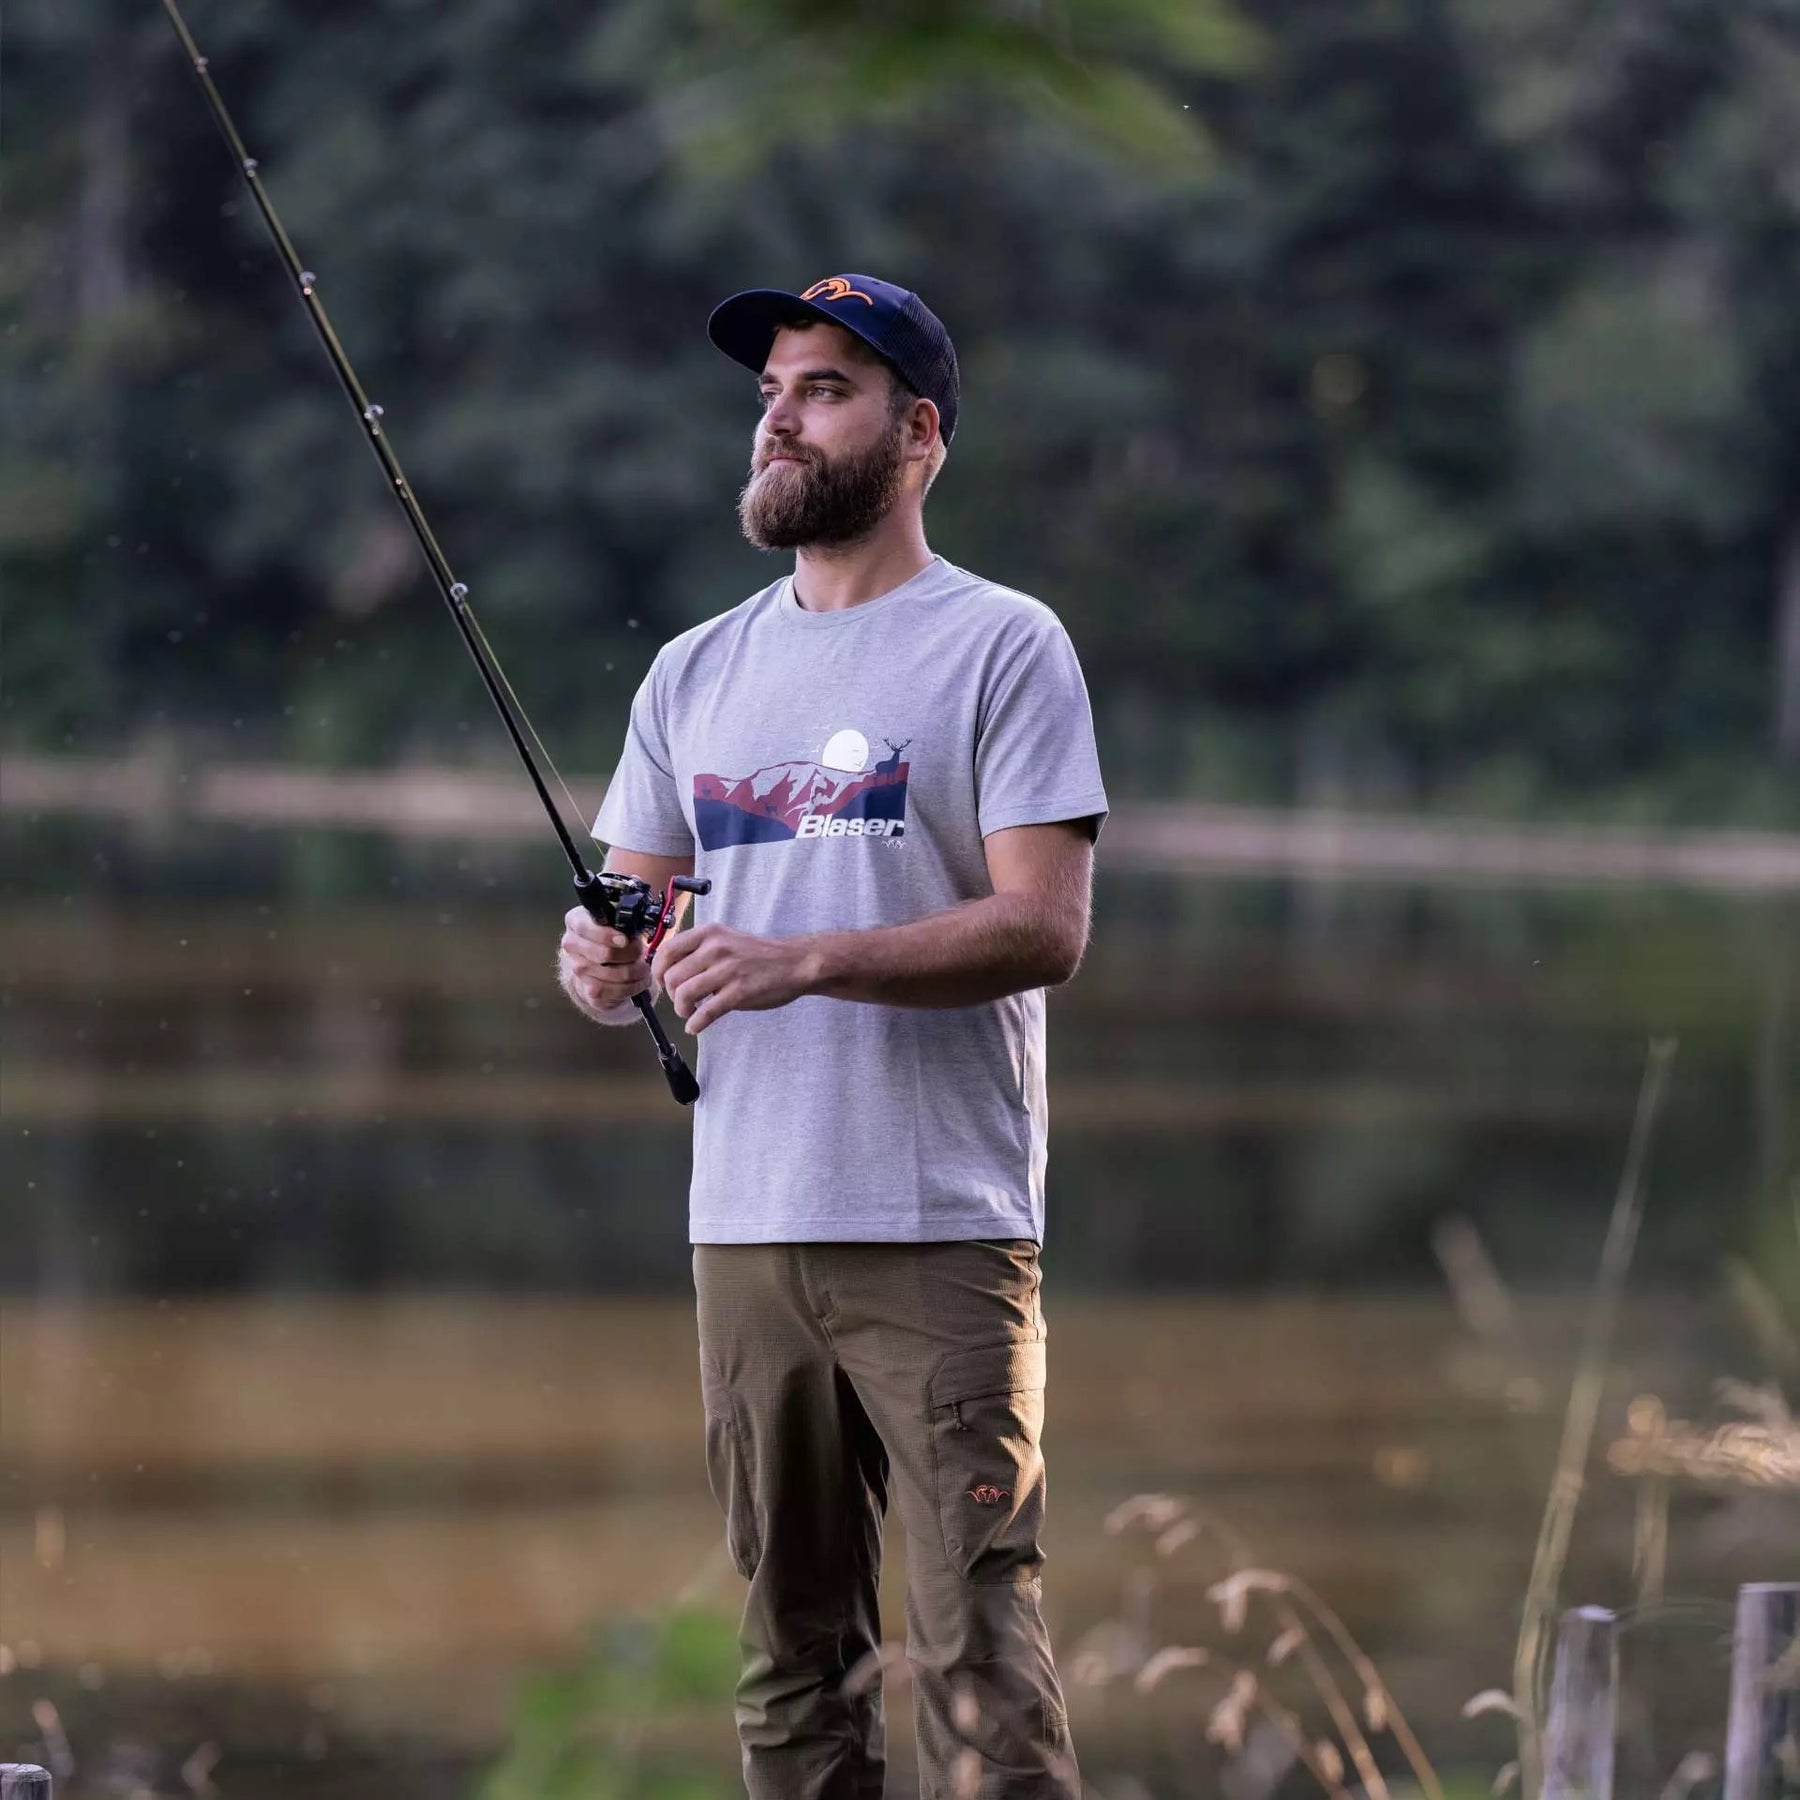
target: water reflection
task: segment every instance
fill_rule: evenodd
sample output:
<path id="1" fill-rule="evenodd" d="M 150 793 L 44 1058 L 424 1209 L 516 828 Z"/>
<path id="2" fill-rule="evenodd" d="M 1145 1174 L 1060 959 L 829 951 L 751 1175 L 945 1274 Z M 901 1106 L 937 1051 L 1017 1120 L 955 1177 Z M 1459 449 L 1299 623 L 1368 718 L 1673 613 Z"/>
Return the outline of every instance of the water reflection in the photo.
<path id="1" fill-rule="evenodd" d="M 679 1281 L 686 1131 L 637 1032 L 597 1032 L 560 1002 L 549 970 L 562 897 L 543 858 L 521 851 L 448 854 L 326 835 L 203 831 L 181 849 L 111 852 L 107 892 L 92 885 L 75 837 L 20 837 L 4 922 L 8 1116 L 24 1197 L 0 1233 L 0 1273 L 12 1288 L 48 1292 L 461 1281 L 614 1290 Z M 1608 1197 L 1648 1038 L 1676 1034 L 1682 1043 L 1644 1266 L 1671 1276 L 1756 1239 L 1755 1195 L 1782 1161 L 1794 1073 L 1795 912 L 1786 901 L 1623 890 L 1576 894 L 1119 876 L 1103 878 L 1089 965 L 1052 1003 L 1052 1247 L 1084 1286 L 1431 1277 L 1430 1221 L 1449 1210 L 1471 1216 L 1518 1277 L 1578 1270 Z"/>
<path id="2" fill-rule="evenodd" d="M 3 1363 L 0 1749 L 45 1740 L 31 1702 L 52 1705 L 98 1794 L 105 1764 L 181 1793 L 179 1762 L 214 1745 L 201 1775 L 227 1793 L 450 1793 L 504 1732 L 517 1671 L 570 1653 L 592 1620 L 656 1608 L 696 1580 L 730 1605 L 699 1461 L 684 1229 L 685 1129 L 638 1034 L 597 1032 L 559 1003 L 550 968 L 563 895 L 535 850 L 441 851 L 347 836 L 214 830 L 96 853 L 82 834 L 12 826 L 4 925 L 4 1120 L 16 1196 L 0 1219 Z M 1503 1676 L 1561 1394 L 1650 1036 L 1680 1037 L 1611 1426 L 1640 1389 L 1697 1418 L 1716 1375 L 1762 1376 L 1756 1333 L 1708 1296 L 1723 1268 L 1775 1278 L 1795 1076 L 1795 913 L 1787 902 L 1623 889 L 1594 894 L 1106 875 L 1089 966 L 1052 1004 L 1053 1602 L 1070 1643 L 1138 1594 L 1173 1640 L 1207 1614 L 1204 1571 L 1161 1566 L 1149 1601 L 1103 1519 L 1140 1488 L 1195 1491 L 1347 1612 L 1450 1759 L 1485 1753 L 1458 1703 Z M 1676 1516 L 1671 1586 L 1717 1598 L 1736 1580 L 1799 1574 L 1790 1501 L 1725 1492 Z M 1628 1594 L 1635 1488 L 1611 1477 L 1591 1495 L 1579 1598 Z M 1450 1242 L 1525 1295 L 1498 1334 L 1452 1303 L 1439 1263 Z M 1116 1695 L 1080 1695 L 1078 1733 L 1126 1758 L 1151 1730 Z M 682 1727 L 729 1764 L 729 1719 L 712 1711 Z"/>

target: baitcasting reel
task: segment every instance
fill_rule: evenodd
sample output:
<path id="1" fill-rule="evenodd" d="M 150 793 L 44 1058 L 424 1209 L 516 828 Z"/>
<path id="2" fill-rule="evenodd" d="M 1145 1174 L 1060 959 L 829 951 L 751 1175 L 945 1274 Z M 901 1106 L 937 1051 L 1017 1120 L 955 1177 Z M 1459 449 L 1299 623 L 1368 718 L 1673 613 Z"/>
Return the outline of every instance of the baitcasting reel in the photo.
<path id="1" fill-rule="evenodd" d="M 602 925 L 631 937 L 643 937 L 645 956 L 652 956 L 666 934 L 677 925 L 692 896 L 710 893 L 710 879 L 685 876 L 672 877 L 661 896 L 642 878 L 613 872 L 583 873 L 573 881 L 581 905 Z M 654 1041 L 657 1053 L 674 1098 L 683 1106 L 698 1098 L 698 1082 L 665 1032 L 656 1014 L 650 993 L 646 990 L 631 997 Z"/>
<path id="2" fill-rule="evenodd" d="M 705 896 L 712 886 L 709 879 L 684 876 L 673 877 L 660 898 L 646 881 L 630 875 L 603 872 L 574 880 L 580 903 L 600 923 L 631 937 L 646 936 L 645 955 L 653 955 L 665 934 L 677 924 L 684 907 L 681 895 Z"/>

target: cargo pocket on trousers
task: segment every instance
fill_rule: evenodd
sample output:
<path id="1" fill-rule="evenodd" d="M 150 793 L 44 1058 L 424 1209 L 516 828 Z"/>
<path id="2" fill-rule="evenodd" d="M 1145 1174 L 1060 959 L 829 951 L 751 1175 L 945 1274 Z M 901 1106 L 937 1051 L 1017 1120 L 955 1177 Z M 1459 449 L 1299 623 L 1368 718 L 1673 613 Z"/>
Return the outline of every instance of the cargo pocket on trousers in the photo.
<path id="1" fill-rule="evenodd" d="M 1042 1560 L 1038 1540 L 1044 1514 L 1045 1478 L 1040 1442 L 1044 1412 L 1046 1357 L 1042 1339 L 985 1346 L 949 1355 L 931 1378 L 928 1391 L 932 1445 L 945 1550 L 951 1566 L 966 1579 L 978 1583 L 1000 1583 L 1032 1578 Z"/>
<path id="2" fill-rule="evenodd" d="M 757 1521 L 749 1469 L 740 1434 L 732 1417 L 708 1407 L 706 1415 L 706 1458 L 710 1488 L 725 1518 L 727 1548 L 735 1569 L 746 1580 L 753 1578 L 760 1559 L 761 1536 Z"/>

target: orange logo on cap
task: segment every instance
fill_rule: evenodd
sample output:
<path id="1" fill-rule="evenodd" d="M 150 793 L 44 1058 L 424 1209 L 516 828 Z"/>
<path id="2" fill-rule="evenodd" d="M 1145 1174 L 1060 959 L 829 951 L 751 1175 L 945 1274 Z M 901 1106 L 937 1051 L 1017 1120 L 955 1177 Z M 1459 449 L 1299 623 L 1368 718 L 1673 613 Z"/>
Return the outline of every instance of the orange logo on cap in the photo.
<path id="1" fill-rule="evenodd" d="M 815 283 L 801 294 L 800 298 L 806 302 L 818 299 L 837 301 L 852 297 L 862 299 L 868 304 L 873 305 L 872 298 L 864 292 L 854 289 L 845 277 L 830 277 Z"/>

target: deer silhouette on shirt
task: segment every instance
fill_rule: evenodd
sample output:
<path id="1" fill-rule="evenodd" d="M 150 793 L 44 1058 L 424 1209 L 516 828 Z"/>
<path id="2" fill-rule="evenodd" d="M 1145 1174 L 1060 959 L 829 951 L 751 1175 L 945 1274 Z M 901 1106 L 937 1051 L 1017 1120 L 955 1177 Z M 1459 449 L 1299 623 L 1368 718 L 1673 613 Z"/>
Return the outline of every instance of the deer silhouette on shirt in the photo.
<path id="1" fill-rule="evenodd" d="M 898 772 L 901 754 L 908 746 L 912 740 L 906 740 L 896 747 L 890 739 L 884 739 L 891 754 L 877 762 L 872 772 L 879 776 L 892 776 Z"/>

